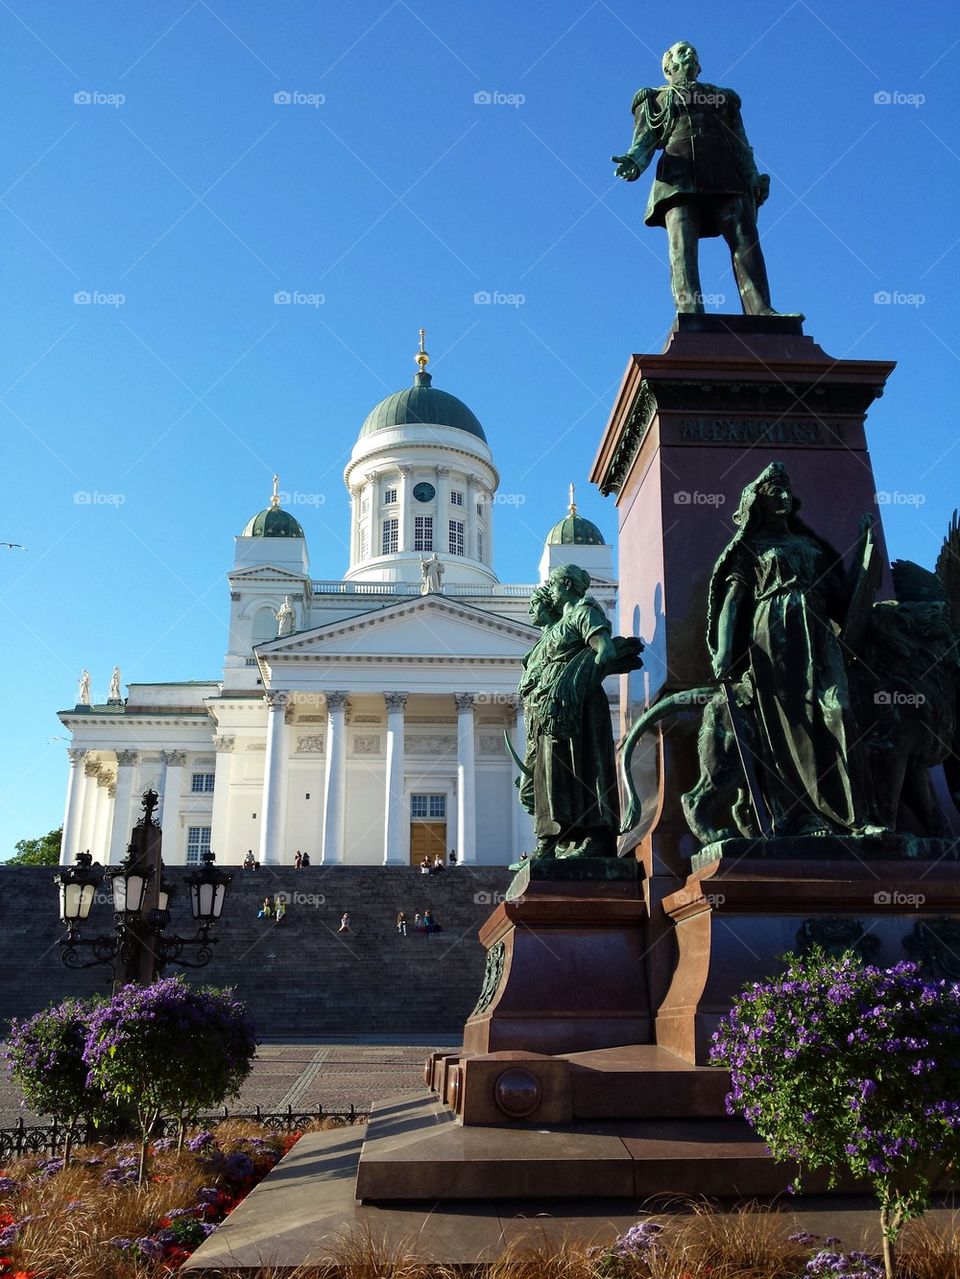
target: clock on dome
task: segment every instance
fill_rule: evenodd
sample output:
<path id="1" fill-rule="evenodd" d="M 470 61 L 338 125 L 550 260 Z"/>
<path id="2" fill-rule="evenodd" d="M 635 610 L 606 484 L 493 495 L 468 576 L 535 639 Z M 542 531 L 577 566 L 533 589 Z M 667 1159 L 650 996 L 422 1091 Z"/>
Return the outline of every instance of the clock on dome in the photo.
<path id="1" fill-rule="evenodd" d="M 432 501 L 436 495 L 436 491 L 433 485 L 428 482 L 420 482 L 415 485 L 413 489 L 413 496 L 418 502 L 425 503 Z"/>

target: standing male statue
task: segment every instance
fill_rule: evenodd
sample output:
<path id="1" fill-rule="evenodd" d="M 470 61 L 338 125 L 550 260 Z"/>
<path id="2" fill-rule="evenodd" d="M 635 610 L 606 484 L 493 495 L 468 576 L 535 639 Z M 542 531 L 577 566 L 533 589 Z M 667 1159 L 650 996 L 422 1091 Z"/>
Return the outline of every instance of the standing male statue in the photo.
<path id="1" fill-rule="evenodd" d="M 773 316 L 764 259 L 759 243 L 756 212 L 769 193 L 769 176 L 759 174 L 741 121 L 739 96 L 733 91 L 698 81 L 700 66 L 695 47 L 681 40 L 665 52 L 662 64 L 668 83 L 660 88 L 639 89 L 632 102 L 635 125 L 633 141 L 626 154 L 612 157 L 618 177 L 634 182 L 648 166 L 656 150 L 662 150 L 644 218 L 648 226 L 665 226 L 668 238 L 672 290 L 678 314 L 704 312 L 698 261 L 699 238 L 723 236 L 729 248 L 744 314 Z"/>
<path id="2" fill-rule="evenodd" d="M 285 637 L 294 633 L 296 620 L 296 616 L 290 595 L 286 595 L 280 608 L 275 615 L 277 623 L 277 637 Z"/>
<path id="3" fill-rule="evenodd" d="M 442 591 L 442 580 L 444 568 L 435 551 L 430 560 L 424 560 L 422 556 L 420 562 L 421 580 L 421 594 L 438 593 Z"/>
<path id="4" fill-rule="evenodd" d="M 115 665 L 111 677 L 108 696 L 108 703 L 112 704 L 121 702 L 121 674 L 119 666 Z"/>
<path id="5" fill-rule="evenodd" d="M 78 705 L 84 705 L 89 706 L 91 703 L 91 678 L 87 670 L 84 668 L 79 680 L 78 691 Z"/>

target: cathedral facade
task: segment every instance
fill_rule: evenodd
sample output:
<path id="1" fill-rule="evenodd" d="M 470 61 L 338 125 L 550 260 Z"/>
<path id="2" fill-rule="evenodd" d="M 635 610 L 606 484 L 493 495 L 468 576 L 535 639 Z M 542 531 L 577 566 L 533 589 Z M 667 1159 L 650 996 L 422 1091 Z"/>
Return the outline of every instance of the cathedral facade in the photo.
<path id="1" fill-rule="evenodd" d="M 504 865 L 535 846 L 531 821 L 517 802 L 516 768 L 506 744 L 524 758 L 524 715 L 515 695 L 523 656 L 539 638 L 526 613 L 535 583 L 500 583 L 493 566 L 499 475 L 482 426 L 462 400 L 433 386 L 421 340 L 415 385 L 387 397 L 367 415 L 343 475 L 350 499 L 349 567 L 342 579 L 312 579 L 304 528 L 283 506 L 276 479 L 270 505 L 249 520 L 238 538 L 229 581 L 229 642 L 221 680 L 129 685 L 124 699 L 116 676 L 107 705 L 90 705 L 86 697 L 58 716 L 71 735 L 62 853 L 64 864 L 86 849 L 104 865 L 122 859 L 147 786 L 160 793 L 164 861 L 172 865 L 196 862 L 210 848 L 221 863 L 240 863 L 250 850 L 261 864 L 290 864 L 299 850 L 315 864 L 409 864 L 455 853 L 457 862 Z M 571 494 L 570 511 L 548 534 L 539 568 L 541 581 L 556 564 L 575 562 L 592 572 L 591 591 L 612 621 L 616 617 L 612 551 L 594 524 L 577 515 Z M 617 679 L 607 681 L 616 732 Z"/>

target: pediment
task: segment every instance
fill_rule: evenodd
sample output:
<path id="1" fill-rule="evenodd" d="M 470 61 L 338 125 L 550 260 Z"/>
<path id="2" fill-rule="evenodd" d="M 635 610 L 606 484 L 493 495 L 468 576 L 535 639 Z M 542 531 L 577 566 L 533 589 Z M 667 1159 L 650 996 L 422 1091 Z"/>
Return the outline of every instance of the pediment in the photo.
<path id="1" fill-rule="evenodd" d="M 295 585 L 298 589 L 302 589 L 307 579 L 302 575 L 280 567 L 271 565 L 258 565 L 254 567 L 235 570 L 228 574 L 228 579 L 233 585 L 266 582 L 285 582 Z"/>
<path id="2" fill-rule="evenodd" d="M 541 634 L 536 628 L 472 606 L 453 602 L 439 595 L 428 595 L 260 644 L 255 651 L 263 659 L 271 663 L 305 659 L 360 655 L 367 657 L 440 657 L 519 659 L 533 646 Z"/>

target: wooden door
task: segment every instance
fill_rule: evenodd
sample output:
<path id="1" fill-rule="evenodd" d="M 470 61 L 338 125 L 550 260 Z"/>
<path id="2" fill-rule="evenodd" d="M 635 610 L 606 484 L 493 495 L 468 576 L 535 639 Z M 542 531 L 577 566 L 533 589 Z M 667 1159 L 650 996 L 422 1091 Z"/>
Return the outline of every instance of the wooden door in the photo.
<path id="1" fill-rule="evenodd" d="M 412 865 L 420 865 L 426 856 L 432 862 L 438 854 L 445 858 L 446 822 L 435 822 L 417 821 L 411 823 L 410 838 L 410 861 Z"/>

